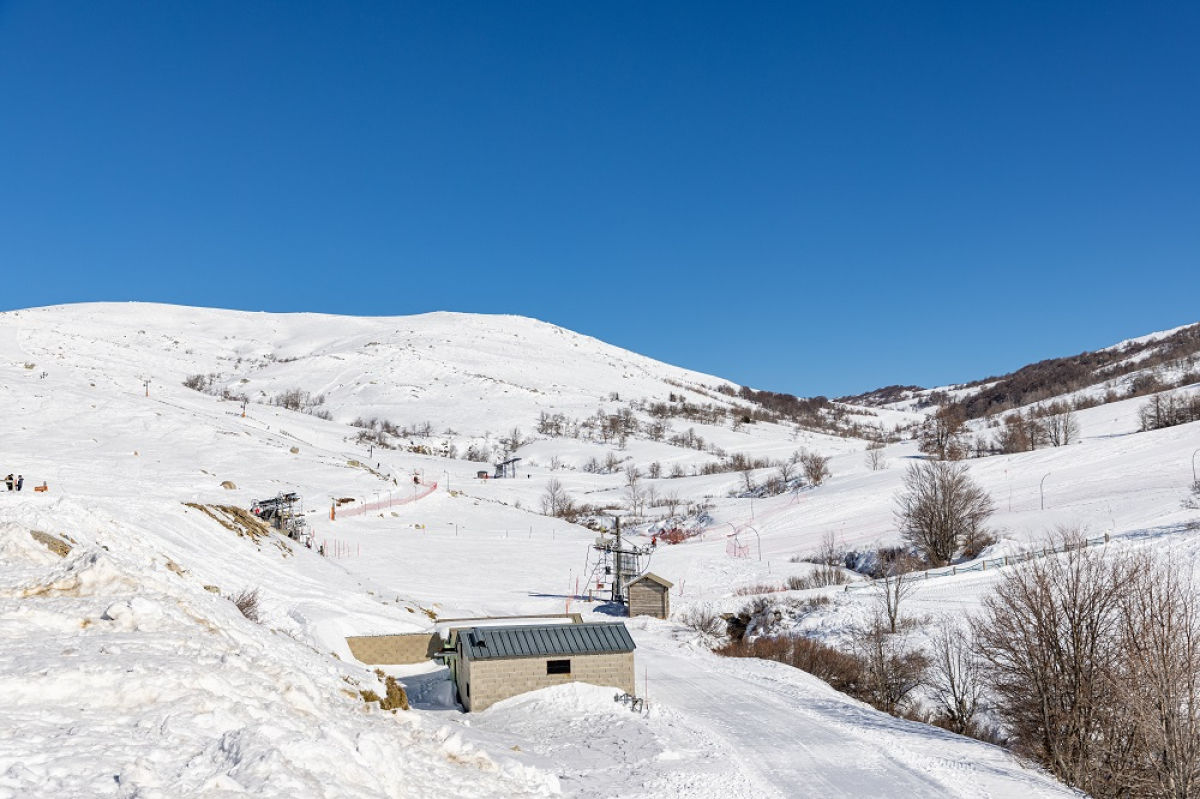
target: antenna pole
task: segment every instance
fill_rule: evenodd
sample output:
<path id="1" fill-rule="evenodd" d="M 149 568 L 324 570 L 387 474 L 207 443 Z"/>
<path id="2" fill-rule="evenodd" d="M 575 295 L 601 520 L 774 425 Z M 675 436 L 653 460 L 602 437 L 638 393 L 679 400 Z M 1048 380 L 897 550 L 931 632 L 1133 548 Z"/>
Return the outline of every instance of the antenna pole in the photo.
<path id="1" fill-rule="evenodd" d="M 613 577 L 612 600 L 619 604 L 623 604 L 622 565 L 622 546 L 620 516 L 614 516 L 615 526 L 614 573 Z"/>

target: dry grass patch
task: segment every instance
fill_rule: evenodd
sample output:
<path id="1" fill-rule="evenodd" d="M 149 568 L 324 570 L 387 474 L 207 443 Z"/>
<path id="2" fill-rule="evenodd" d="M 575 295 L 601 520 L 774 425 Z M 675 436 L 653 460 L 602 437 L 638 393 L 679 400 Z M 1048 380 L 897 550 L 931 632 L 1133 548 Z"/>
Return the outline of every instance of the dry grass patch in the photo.
<path id="1" fill-rule="evenodd" d="M 365 703 L 378 703 L 381 709 L 386 711 L 409 710 L 410 708 L 406 692 L 396 679 L 377 669 L 374 673 L 385 683 L 385 696 L 381 698 L 375 691 L 368 690 L 360 691 L 360 695 Z"/>
<path id="2" fill-rule="evenodd" d="M 71 545 L 61 538 L 45 532 L 37 530 L 32 530 L 30 534 L 32 538 L 45 546 L 52 552 L 64 558 L 69 554 L 72 549 Z"/>
<path id="3" fill-rule="evenodd" d="M 271 527 L 255 515 L 240 507 L 229 505 L 210 505 L 187 502 L 185 506 L 199 511 L 240 537 L 247 537 L 260 546 L 264 540 L 271 540 L 281 551 L 285 557 L 293 555 L 293 551 L 284 539 L 280 538 L 271 539 Z"/>

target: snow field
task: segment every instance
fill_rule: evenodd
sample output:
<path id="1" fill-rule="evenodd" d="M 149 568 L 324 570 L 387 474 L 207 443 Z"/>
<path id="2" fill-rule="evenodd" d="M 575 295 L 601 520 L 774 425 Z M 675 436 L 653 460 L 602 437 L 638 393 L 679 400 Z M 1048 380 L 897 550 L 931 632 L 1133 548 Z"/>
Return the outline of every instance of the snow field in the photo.
<path id="1" fill-rule="evenodd" d="M 0 469 L 25 474 L 26 491 L 0 497 L 0 796 L 537 796 L 688 797 L 904 795 L 1009 797 L 1071 795 L 995 748 L 878 714 L 800 672 L 772 663 L 721 660 L 697 645 L 691 632 L 674 623 L 634 619 L 639 686 L 649 677 L 650 713 L 639 716 L 612 701 L 612 689 L 573 685 L 519 697 L 473 717 L 450 710 L 444 673 L 427 667 L 398 669 L 417 710 L 396 715 L 368 710 L 355 691 L 381 688 L 372 671 L 351 662 L 344 636 L 428 630 L 432 617 L 578 612 L 603 620 L 603 608 L 573 599 L 594 533 L 533 513 L 551 476 L 583 502 L 621 501 L 622 477 L 547 468 L 555 455 L 572 467 L 612 451 L 633 463 L 700 464 L 712 456 L 636 439 L 626 449 L 566 439 L 531 442 L 516 480 L 476 481 L 477 463 L 359 446 L 346 422 L 372 415 L 455 430 L 459 440 L 494 440 L 515 425 L 531 435 L 539 410 L 589 416 L 617 389 L 623 401 L 722 381 L 651 361 L 532 320 L 443 314 L 385 321 L 109 304 L 0 313 L 0 401 L 7 415 Z M 671 605 L 736 611 L 752 598 L 737 591 L 810 570 L 790 557 L 814 551 L 826 533 L 863 549 L 898 541 L 891 507 L 914 443 L 888 446 L 889 469 L 871 473 L 861 462 L 864 443 L 759 424 L 734 431 L 697 425 L 697 432 L 725 449 L 781 458 L 803 445 L 832 456 L 833 478 L 819 488 L 752 502 L 728 497 L 740 474 L 646 481 L 687 500 L 712 502 L 713 523 L 702 539 L 657 548 L 649 568 L 675 583 Z M 1081 411 L 1084 441 L 1071 447 L 971 461 L 971 472 L 995 498 L 1003 547 L 1016 552 L 1061 522 L 1114 531 L 1118 546 L 1158 545 L 1191 556 L 1178 503 L 1190 479 L 1188 459 L 1200 445 L 1197 425 L 1135 435 L 1137 400 Z M 326 558 L 282 539 L 241 538 L 184 502 L 241 506 L 287 489 L 302 493 L 318 541 L 338 542 L 345 557 Z M 232 388 L 273 393 L 295 387 L 326 395 L 333 422 L 254 403 L 248 410 L 180 386 L 185 375 L 220 371 Z M 913 609 L 932 615 L 970 613 L 996 577 L 991 573 L 928 581 L 911 600 Z M 795 619 L 796 629 L 836 642 L 864 616 L 871 597 L 834 592 L 831 605 Z M 331 501 L 407 492 L 414 472 L 440 487 L 432 496 L 402 507 L 330 522 Z M 264 624 L 247 622 L 222 595 L 261 588 Z M 29 536 L 35 530 L 72 540 L 65 560 Z M 728 558 L 725 537 L 737 527 L 749 558 Z M 890 426 L 922 414 L 879 408 L 879 421 Z M 49 494 L 29 493 L 45 479 Z"/>

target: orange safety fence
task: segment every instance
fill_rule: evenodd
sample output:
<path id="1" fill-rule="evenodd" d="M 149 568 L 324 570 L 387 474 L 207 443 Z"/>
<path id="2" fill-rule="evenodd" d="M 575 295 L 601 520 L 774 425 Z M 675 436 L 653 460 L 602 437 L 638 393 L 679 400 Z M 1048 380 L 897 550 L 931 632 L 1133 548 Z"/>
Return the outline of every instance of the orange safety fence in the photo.
<path id="1" fill-rule="evenodd" d="M 408 496 L 398 497 L 392 497 L 343 509 L 332 506 L 330 516 L 331 520 L 336 520 L 337 518 L 350 517 L 412 503 L 430 495 L 437 490 L 438 484 L 435 482 L 430 484 L 422 483 L 416 491 Z"/>

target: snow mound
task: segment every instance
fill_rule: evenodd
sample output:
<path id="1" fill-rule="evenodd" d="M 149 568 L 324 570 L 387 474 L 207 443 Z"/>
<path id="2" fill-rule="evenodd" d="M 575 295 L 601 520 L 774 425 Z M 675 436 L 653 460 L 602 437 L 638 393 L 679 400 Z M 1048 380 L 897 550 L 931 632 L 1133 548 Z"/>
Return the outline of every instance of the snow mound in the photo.
<path id="1" fill-rule="evenodd" d="M 40 565 L 55 563 L 60 559 L 44 545 L 40 543 L 32 536 L 31 531 L 21 525 L 9 522 L 0 523 L 0 559 L 10 564 L 21 563 Z"/>
<path id="2" fill-rule="evenodd" d="M 39 578 L 16 588 L 22 596 L 97 596 L 120 592 L 132 592 L 138 590 L 138 581 L 122 573 L 102 550 L 82 553 L 69 559 Z"/>
<path id="3" fill-rule="evenodd" d="M 620 689 L 580 683 L 568 683 L 531 692 L 507 699 L 497 703 L 484 712 L 494 715 L 518 710 L 536 714 L 573 715 L 620 715 L 627 716 L 630 712 L 626 706 L 616 701 L 615 697 L 624 693 Z"/>
<path id="4" fill-rule="evenodd" d="M 374 674 L 363 668 L 337 662 L 294 637 L 244 619 L 232 603 L 189 580 L 151 566 L 164 556 L 147 548 L 134 530 L 119 531 L 108 551 L 84 540 L 66 559 L 42 556 L 18 523 L 0 528 L 0 546 L 7 557 L 0 561 L 0 798 L 119 796 L 146 799 L 232 795 L 334 799 L 355 797 L 466 796 L 527 797 L 557 794 L 556 779 L 524 765 L 499 761 L 442 731 L 430 730 L 416 713 L 388 713 L 363 700 L 359 691 L 382 691 Z"/>

